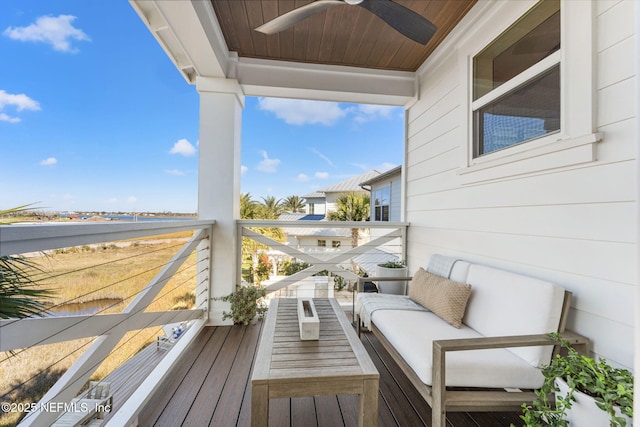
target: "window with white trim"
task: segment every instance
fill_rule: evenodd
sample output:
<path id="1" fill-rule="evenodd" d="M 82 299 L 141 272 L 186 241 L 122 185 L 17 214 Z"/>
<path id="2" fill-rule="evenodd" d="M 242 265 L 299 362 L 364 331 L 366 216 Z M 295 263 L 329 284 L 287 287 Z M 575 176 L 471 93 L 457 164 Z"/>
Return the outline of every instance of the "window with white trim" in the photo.
<path id="1" fill-rule="evenodd" d="M 374 216 L 373 221 L 389 221 L 390 199 L 390 186 L 386 186 L 377 189 L 373 191 L 373 205 Z"/>
<path id="2" fill-rule="evenodd" d="M 473 159 L 484 155 L 561 131 L 561 17 L 559 0 L 542 0 L 473 58 L 473 97 L 472 101 L 473 123 Z"/>

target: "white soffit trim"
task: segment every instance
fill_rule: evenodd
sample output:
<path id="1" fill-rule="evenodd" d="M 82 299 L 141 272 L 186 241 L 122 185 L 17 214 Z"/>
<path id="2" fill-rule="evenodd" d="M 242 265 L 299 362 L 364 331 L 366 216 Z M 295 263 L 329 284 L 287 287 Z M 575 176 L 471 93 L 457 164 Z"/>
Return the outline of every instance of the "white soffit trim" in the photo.
<path id="1" fill-rule="evenodd" d="M 243 87 L 245 94 L 251 96 L 279 97 L 370 104 L 405 106 L 416 94 L 415 76 L 414 72 L 388 71 L 351 67 L 244 58 L 238 58 L 235 76 Z"/>
<path id="2" fill-rule="evenodd" d="M 203 75 L 213 77 L 225 77 L 229 53 L 214 15 L 210 2 L 177 0 L 129 0 L 129 2 L 188 83 L 194 84 L 196 75 Z M 217 41 L 222 40 L 222 44 Z"/>

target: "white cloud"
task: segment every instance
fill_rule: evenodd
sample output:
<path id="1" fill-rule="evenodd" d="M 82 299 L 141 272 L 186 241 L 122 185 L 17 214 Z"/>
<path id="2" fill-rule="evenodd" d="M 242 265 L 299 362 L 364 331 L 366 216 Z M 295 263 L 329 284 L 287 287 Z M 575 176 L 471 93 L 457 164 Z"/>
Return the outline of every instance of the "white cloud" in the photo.
<path id="1" fill-rule="evenodd" d="M 72 200 L 73 198 L 73 196 L 69 194 L 65 194 L 64 196 L 63 194 L 63 199 L 66 200 Z"/>
<path id="2" fill-rule="evenodd" d="M 7 106 L 14 106 L 17 111 L 28 110 L 36 111 L 40 110 L 40 106 L 38 102 L 24 94 L 10 94 L 3 90 L 0 90 L 0 121 L 4 121 L 12 123 L 16 123 L 22 120 L 19 118 L 10 116 L 2 111 Z"/>
<path id="3" fill-rule="evenodd" d="M 170 175 L 179 176 L 183 176 L 186 174 L 182 171 L 177 169 L 172 169 L 170 170 L 164 170 L 165 173 Z"/>
<path id="4" fill-rule="evenodd" d="M 0 121 L 3 121 L 11 123 L 17 123 L 21 121 L 21 119 L 16 117 L 11 117 L 4 113 L 0 113 Z"/>
<path id="5" fill-rule="evenodd" d="M 188 157 L 193 156 L 196 152 L 196 148 L 186 139 L 179 139 L 173 146 L 169 152 L 171 154 L 179 154 Z"/>
<path id="6" fill-rule="evenodd" d="M 19 112 L 25 109 L 32 110 L 36 111 L 40 109 L 39 103 L 31 98 L 24 94 L 10 94 L 3 90 L 0 90 L 0 109 L 2 109 L 7 105 L 14 105 Z"/>
<path id="7" fill-rule="evenodd" d="M 280 159 L 273 159 L 269 158 L 266 151 L 261 151 L 262 157 L 263 155 L 263 160 L 258 164 L 257 169 L 263 172 L 269 173 L 273 173 L 277 172 L 277 168 L 280 163 Z"/>
<path id="8" fill-rule="evenodd" d="M 330 166 L 334 166 L 334 164 L 332 160 L 330 159 L 325 155 L 314 148 L 312 148 L 311 151 L 319 157 L 327 162 Z"/>
<path id="9" fill-rule="evenodd" d="M 348 109 L 341 107 L 339 103 L 318 101 L 287 99 L 273 98 L 258 98 L 258 109 L 271 112 L 290 125 L 320 124 L 328 126 L 335 124 L 340 119 L 347 115 Z"/>
<path id="10" fill-rule="evenodd" d="M 137 198 L 134 196 L 130 196 L 127 198 L 127 202 L 132 203 L 133 203 L 137 202 Z"/>
<path id="11" fill-rule="evenodd" d="M 82 41 L 90 41 L 89 36 L 81 30 L 73 26 L 72 23 L 77 17 L 70 15 L 60 15 L 56 17 L 50 16 L 44 16 L 37 18 L 36 22 L 26 27 L 9 27 L 2 33 L 13 40 L 43 42 L 51 45 L 55 51 L 74 53 L 79 50 L 71 46 L 71 40 Z"/>
<path id="12" fill-rule="evenodd" d="M 244 165 L 241 165 L 241 175 L 243 175 L 248 171 L 248 167 Z"/>
<path id="13" fill-rule="evenodd" d="M 53 157 L 48 157 L 50 158 L 45 159 L 40 162 L 40 165 L 45 166 L 49 166 L 57 164 L 57 159 Z"/>
<path id="14" fill-rule="evenodd" d="M 300 182 L 308 182 L 310 178 L 309 176 L 303 173 L 301 173 L 297 175 L 296 180 Z"/>
<path id="15" fill-rule="evenodd" d="M 386 119 L 390 118 L 393 114 L 400 111 L 401 107 L 386 106 L 376 105 L 359 105 L 353 111 L 355 115 L 354 120 L 357 123 L 363 123 L 383 118 Z"/>
<path id="16" fill-rule="evenodd" d="M 321 179 L 328 179 L 329 177 L 329 173 L 327 172 L 316 172 L 315 175 L 316 178 Z"/>
<path id="17" fill-rule="evenodd" d="M 117 198 L 113 197 L 109 199 L 108 198 L 107 203 L 111 204 L 115 204 L 118 200 Z"/>

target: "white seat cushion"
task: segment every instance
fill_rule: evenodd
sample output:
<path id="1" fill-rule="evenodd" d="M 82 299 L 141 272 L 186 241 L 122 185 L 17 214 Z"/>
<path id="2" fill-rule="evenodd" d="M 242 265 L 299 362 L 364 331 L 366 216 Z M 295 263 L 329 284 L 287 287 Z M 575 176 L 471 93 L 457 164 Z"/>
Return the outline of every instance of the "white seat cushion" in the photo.
<path id="1" fill-rule="evenodd" d="M 454 328 L 431 312 L 391 310 L 378 310 L 373 313 L 371 320 L 425 384 L 432 385 L 432 361 L 433 341 L 443 339 L 473 338 L 483 336 L 476 331 L 464 325 L 459 329 Z M 446 353 L 446 386 L 457 386 L 503 388 L 507 387 L 524 388 L 538 388 L 542 386 L 544 379 L 541 371 L 506 349 L 493 349 Z"/>
<path id="2" fill-rule="evenodd" d="M 557 332 L 564 299 L 564 289 L 552 283 L 522 275 L 480 265 L 471 264 L 467 281 L 472 287 L 463 323 L 485 336 L 509 336 Z M 534 366 L 549 364 L 553 346 L 532 347 L 510 348 L 510 350 Z"/>

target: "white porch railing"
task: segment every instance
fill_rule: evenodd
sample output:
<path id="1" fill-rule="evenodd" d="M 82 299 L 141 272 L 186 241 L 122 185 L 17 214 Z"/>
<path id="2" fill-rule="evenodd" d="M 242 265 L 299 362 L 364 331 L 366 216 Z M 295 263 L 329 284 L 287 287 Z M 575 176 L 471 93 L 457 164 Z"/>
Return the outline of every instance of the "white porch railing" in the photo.
<path id="1" fill-rule="evenodd" d="M 178 361 L 181 352 L 204 325 L 208 310 L 209 281 L 208 262 L 210 258 L 209 238 L 214 221 L 160 221 L 146 223 L 90 224 L 22 225 L 0 226 L 0 257 L 67 247 L 143 237 L 189 230 L 196 230 L 194 235 L 121 313 L 113 314 L 0 320 L 0 351 L 8 351 L 81 338 L 96 337 L 93 343 L 44 396 L 36 406 L 36 410 L 27 414 L 20 424 L 26 426 L 50 425 L 60 414 L 45 408 L 52 408 L 52 403 L 63 404 L 70 402 L 127 332 L 176 322 L 195 321 L 178 345 L 174 347 L 154 372 L 143 385 L 147 390 L 143 393 L 136 393 L 121 407 L 128 413 L 119 415 L 119 419 L 129 422 L 135 418 L 135 411 L 130 408 L 140 408 L 168 370 Z M 161 291 L 170 278 L 177 272 L 184 261 L 197 247 L 199 252 L 197 272 L 196 305 L 195 309 L 157 312 L 145 312 L 148 306 Z"/>
<path id="2" fill-rule="evenodd" d="M 397 222 L 370 222 L 314 221 L 301 220 L 295 221 L 241 220 L 237 222 L 239 239 L 246 237 L 281 253 L 285 256 L 310 264 L 310 267 L 269 284 L 266 289 L 269 294 L 300 281 L 321 271 L 326 270 L 349 281 L 355 282 L 359 276 L 349 269 L 344 267 L 346 263 L 354 262 L 363 268 L 362 262 L 356 260 L 376 259 L 385 254 L 400 260 L 406 259 L 406 234 L 409 223 Z M 361 238 L 356 247 L 342 245 L 338 248 L 329 247 L 321 248 L 314 245 L 317 240 L 325 240 L 331 242 L 334 237 L 327 230 L 346 230 L 358 229 Z M 253 230 L 270 228 L 284 229 L 288 239 L 284 243 Z M 349 233 L 337 233 L 334 238 L 350 241 Z M 242 260 L 238 259 L 238 265 L 240 270 Z M 297 235 L 302 237 L 290 238 Z"/>

